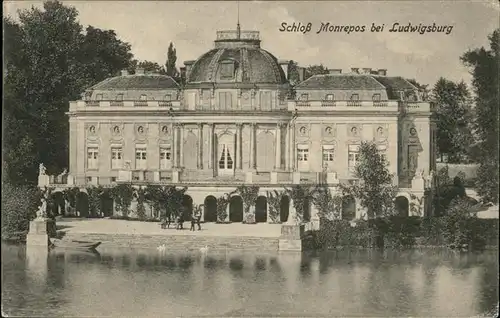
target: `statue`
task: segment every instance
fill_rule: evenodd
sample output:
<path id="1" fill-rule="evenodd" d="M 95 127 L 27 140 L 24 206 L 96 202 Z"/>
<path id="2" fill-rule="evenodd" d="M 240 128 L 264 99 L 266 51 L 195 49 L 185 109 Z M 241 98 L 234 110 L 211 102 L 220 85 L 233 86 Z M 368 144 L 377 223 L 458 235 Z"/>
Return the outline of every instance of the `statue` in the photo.
<path id="1" fill-rule="evenodd" d="M 46 175 L 46 169 L 43 163 L 40 163 L 39 168 L 39 175 Z"/>
<path id="2" fill-rule="evenodd" d="M 295 208 L 292 203 L 292 202 L 289 203 L 292 205 L 289 210 L 289 213 L 288 218 L 286 222 L 287 225 L 298 225 L 299 223 L 297 217 L 297 212 Z"/>
<path id="3" fill-rule="evenodd" d="M 419 178 L 423 178 L 425 170 L 423 169 L 421 169 L 418 173 Z"/>
<path id="4" fill-rule="evenodd" d="M 39 207 L 37 212 L 36 213 L 37 216 L 36 219 L 43 220 L 44 220 L 46 216 L 47 202 L 44 197 L 43 199 L 42 197 L 41 201 L 42 203 Z"/>

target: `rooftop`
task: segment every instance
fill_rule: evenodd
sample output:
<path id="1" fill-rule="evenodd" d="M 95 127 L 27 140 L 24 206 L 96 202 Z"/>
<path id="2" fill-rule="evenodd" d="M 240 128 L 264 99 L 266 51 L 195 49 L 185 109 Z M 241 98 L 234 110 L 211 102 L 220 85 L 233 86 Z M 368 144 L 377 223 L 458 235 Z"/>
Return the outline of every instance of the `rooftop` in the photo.
<path id="1" fill-rule="evenodd" d="M 342 89 L 346 90 L 350 89 L 363 90 L 382 90 L 386 88 L 371 76 L 367 75 L 351 74 L 324 74 L 322 75 L 315 75 L 297 85 L 296 89 Z"/>
<path id="2" fill-rule="evenodd" d="M 126 75 L 114 77 L 105 80 L 97 84 L 90 88 L 92 90 L 147 90 L 178 89 L 179 85 L 174 79 L 169 76 L 165 75 L 153 74 L 141 74 L 137 75 Z"/>

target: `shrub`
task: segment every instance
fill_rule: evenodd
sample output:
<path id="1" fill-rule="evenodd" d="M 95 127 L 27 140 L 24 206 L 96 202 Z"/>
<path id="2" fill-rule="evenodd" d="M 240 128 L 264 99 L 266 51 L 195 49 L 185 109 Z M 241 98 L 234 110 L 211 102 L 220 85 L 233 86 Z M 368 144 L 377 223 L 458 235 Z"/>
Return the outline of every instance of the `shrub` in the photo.
<path id="1" fill-rule="evenodd" d="M 217 199 L 217 221 L 220 222 L 225 222 L 226 219 L 228 215 L 227 211 L 227 207 L 229 203 L 230 199 L 230 194 L 227 193 Z"/>
<path id="2" fill-rule="evenodd" d="M 21 232 L 24 234 L 29 230 L 29 221 L 36 217 L 36 212 L 40 203 L 40 192 L 36 187 L 26 186 L 13 186 L 4 182 L 2 187 L 1 218 L 2 239 L 7 239 Z"/>
<path id="3" fill-rule="evenodd" d="M 128 216 L 129 213 L 134 191 L 133 187 L 129 184 L 120 184 L 112 188 L 111 192 L 111 196 L 116 204 L 116 210 L 124 216 Z"/>
<path id="4" fill-rule="evenodd" d="M 243 203 L 244 210 L 245 222 L 250 224 L 255 223 L 255 213 L 250 213 L 251 207 L 255 206 L 259 191 L 260 187 L 255 185 L 251 186 L 242 185 L 237 187 L 236 192 L 241 196 Z"/>
<path id="5" fill-rule="evenodd" d="M 136 212 L 139 219 L 140 220 L 145 220 L 146 218 L 146 211 L 145 206 L 144 204 L 146 200 L 145 197 L 145 189 L 144 189 L 141 187 L 135 190 L 135 196 L 137 200 L 137 212 Z"/>
<path id="6" fill-rule="evenodd" d="M 269 212 L 269 217 L 271 222 L 274 223 L 281 223 L 280 216 L 281 205 L 281 201 L 285 193 L 282 191 L 273 190 L 275 191 L 267 191 L 266 193 L 267 201 Z"/>

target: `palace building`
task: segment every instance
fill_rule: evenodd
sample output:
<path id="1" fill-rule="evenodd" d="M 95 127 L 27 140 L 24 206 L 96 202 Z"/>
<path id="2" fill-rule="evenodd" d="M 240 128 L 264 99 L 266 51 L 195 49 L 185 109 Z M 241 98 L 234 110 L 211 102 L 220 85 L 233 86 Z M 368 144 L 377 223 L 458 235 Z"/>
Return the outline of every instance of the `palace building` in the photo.
<path id="1" fill-rule="evenodd" d="M 400 191 L 397 201 L 408 214 L 410 203 L 424 201 L 429 186 L 428 177 L 435 169 L 435 127 L 431 118 L 432 108 L 415 86 L 399 76 L 393 76 L 384 69 L 352 68 L 348 73 L 334 68 L 324 75 L 316 75 L 304 80 L 304 68 L 299 68 L 299 81 L 292 86 L 288 77 L 288 61 L 279 59 L 262 47 L 258 31 L 240 31 L 239 26 L 235 31 L 217 31 L 214 47 L 194 61 L 184 62 L 185 82 L 182 86 L 169 76 L 148 73 L 138 68 L 133 76 L 126 72 L 98 83 L 84 92 L 81 99 L 69 104 L 69 170 L 66 185 L 57 184 L 51 177 L 41 183 L 53 188 L 80 187 L 91 185 L 112 186 L 121 182 L 131 182 L 136 185 L 155 184 L 187 186 L 186 201 L 189 206 L 204 204 L 204 221 L 215 221 L 216 198 L 232 191 L 240 184 L 258 185 L 261 191 L 255 210 L 256 222 L 267 221 L 266 192 L 297 184 L 325 183 L 335 191 L 338 184 L 353 180 L 353 171 L 358 159 L 358 147 L 362 140 L 374 140 L 387 159 Z M 243 222 L 242 199 L 234 194 L 228 207 L 229 221 Z M 360 217 L 363 211 L 353 199 L 342 215 L 348 218 Z M 310 218 L 315 219 L 315 208 L 311 207 Z M 425 213 L 422 205 L 418 213 Z"/>

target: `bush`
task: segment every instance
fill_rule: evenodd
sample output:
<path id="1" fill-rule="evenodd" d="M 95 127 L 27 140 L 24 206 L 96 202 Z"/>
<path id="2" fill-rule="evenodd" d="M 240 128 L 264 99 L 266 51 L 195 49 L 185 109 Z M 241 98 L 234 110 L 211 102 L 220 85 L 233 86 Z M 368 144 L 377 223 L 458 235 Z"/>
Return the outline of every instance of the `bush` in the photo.
<path id="1" fill-rule="evenodd" d="M 4 183 L 2 187 L 1 218 L 2 239 L 8 239 L 21 233 L 24 235 L 29 231 L 29 221 L 34 219 L 40 203 L 40 191 L 36 187 L 24 186 L 19 186 L 15 187 L 9 184 Z"/>

